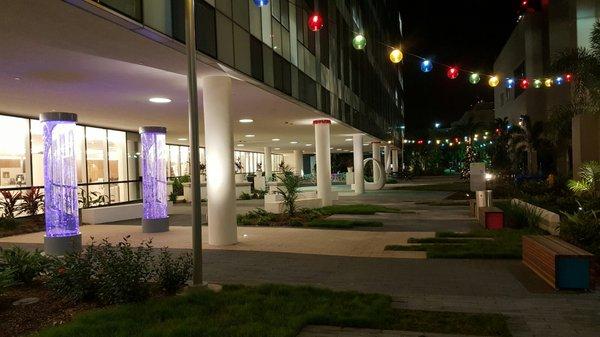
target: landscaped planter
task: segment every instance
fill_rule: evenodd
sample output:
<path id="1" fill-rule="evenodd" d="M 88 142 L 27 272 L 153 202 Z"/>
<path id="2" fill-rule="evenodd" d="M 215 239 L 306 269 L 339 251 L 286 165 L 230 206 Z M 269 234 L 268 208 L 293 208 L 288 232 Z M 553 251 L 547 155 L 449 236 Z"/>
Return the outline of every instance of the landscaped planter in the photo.
<path id="1" fill-rule="evenodd" d="M 511 202 L 519 206 L 540 214 L 541 220 L 539 227 L 545 230 L 549 233 L 553 235 L 559 235 L 560 229 L 560 216 L 557 214 L 540 207 L 533 205 L 518 199 L 512 199 Z"/>

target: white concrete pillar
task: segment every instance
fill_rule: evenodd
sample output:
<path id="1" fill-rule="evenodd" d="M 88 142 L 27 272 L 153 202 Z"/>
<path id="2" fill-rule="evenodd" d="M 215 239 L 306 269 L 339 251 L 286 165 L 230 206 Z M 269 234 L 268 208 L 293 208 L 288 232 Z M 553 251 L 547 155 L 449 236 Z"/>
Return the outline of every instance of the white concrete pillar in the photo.
<path id="1" fill-rule="evenodd" d="M 299 176 L 302 175 L 303 167 L 303 154 L 302 150 L 294 150 L 293 154 L 294 162 L 294 173 Z"/>
<path id="2" fill-rule="evenodd" d="M 364 158 L 363 153 L 363 134 L 354 134 L 353 137 L 353 148 L 354 170 L 354 190 L 356 194 L 363 194 L 365 189 L 364 180 L 364 167 L 363 162 Z"/>
<path id="3" fill-rule="evenodd" d="M 379 142 L 372 142 L 372 156 L 373 160 L 378 162 L 379 164 L 383 166 L 382 162 L 381 161 L 381 143 Z M 377 168 L 377 164 L 373 164 L 373 181 L 376 182 L 380 179 L 380 172 Z"/>
<path id="4" fill-rule="evenodd" d="M 207 76 L 202 79 L 203 103 L 204 110 L 207 184 L 208 214 L 209 245 L 229 245 L 237 243 L 236 203 L 234 169 L 234 147 L 232 125 L 230 112 L 231 92 L 231 79 L 226 76 Z"/>
<path id="5" fill-rule="evenodd" d="M 330 129 L 331 121 L 326 119 L 321 120 L 312 121 L 315 128 L 316 168 L 317 166 L 317 190 L 318 196 L 322 201 L 322 206 L 327 206 L 332 205 L 331 186 L 331 166 L 330 143 Z"/>
<path id="6" fill-rule="evenodd" d="M 271 147 L 264 147 L 264 161 L 263 165 L 265 176 L 265 181 L 268 182 L 272 180 L 272 161 L 271 157 L 272 152 L 271 151 Z"/>
<path id="7" fill-rule="evenodd" d="M 391 158 L 391 146 L 389 145 L 385 145 L 384 148 L 384 161 L 383 159 L 384 167 L 384 171 L 387 173 L 389 173 L 391 168 L 392 163 Z"/>
<path id="8" fill-rule="evenodd" d="M 399 171 L 398 149 L 394 147 L 392 150 L 392 167 L 393 173 L 398 173 Z"/>

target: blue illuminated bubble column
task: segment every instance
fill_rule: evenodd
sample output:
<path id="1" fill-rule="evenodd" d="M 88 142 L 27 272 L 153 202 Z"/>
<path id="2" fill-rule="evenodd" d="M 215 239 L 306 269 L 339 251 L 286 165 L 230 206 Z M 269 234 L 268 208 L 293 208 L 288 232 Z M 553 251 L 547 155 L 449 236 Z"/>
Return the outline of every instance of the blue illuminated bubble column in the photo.
<path id="1" fill-rule="evenodd" d="M 77 118 L 77 114 L 62 112 L 40 113 L 40 120 L 43 130 L 44 153 L 43 160 L 44 173 L 45 215 L 46 236 L 44 240 L 45 252 L 54 255 L 63 255 L 68 252 L 81 250 L 81 235 L 79 227 L 78 193 L 75 142 L 75 134 Z"/>
<path id="2" fill-rule="evenodd" d="M 169 231 L 167 195 L 167 185 L 166 170 L 167 158 L 166 135 L 166 128 L 150 126 L 140 128 L 142 149 L 141 153 L 142 173 L 143 197 L 143 209 L 142 226 L 143 232 L 150 233 Z"/>

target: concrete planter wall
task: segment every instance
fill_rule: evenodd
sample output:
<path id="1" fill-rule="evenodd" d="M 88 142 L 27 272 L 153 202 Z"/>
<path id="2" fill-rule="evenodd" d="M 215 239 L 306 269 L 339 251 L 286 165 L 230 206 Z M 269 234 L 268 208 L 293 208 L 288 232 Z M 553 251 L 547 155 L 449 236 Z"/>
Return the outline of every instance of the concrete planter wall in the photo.
<path id="1" fill-rule="evenodd" d="M 512 199 L 512 203 L 538 213 L 541 215 L 542 219 L 539 227 L 545 230 L 549 233 L 553 235 L 559 235 L 560 223 L 560 216 L 555 213 L 534 205 L 528 203 L 518 199 Z"/>

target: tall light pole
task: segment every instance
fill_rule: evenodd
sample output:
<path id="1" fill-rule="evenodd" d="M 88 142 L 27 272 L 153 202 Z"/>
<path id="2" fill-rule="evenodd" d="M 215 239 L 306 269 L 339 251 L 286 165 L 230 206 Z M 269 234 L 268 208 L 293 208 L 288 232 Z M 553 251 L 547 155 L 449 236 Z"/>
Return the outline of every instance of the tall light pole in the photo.
<path id="1" fill-rule="evenodd" d="M 200 285 L 203 283 L 202 260 L 202 233 L 201 202 L 200 180 L 199 157 L 199 126 L 196 63 L 195 16 L 195 9 L 194 0 L 185 0 L 185 24 L 188 76 L 188 115 L 189 125 L 190 159 L 191 163 L 190 167 L 192 210 L 192 221 L 193 271 L 193 285 Z"/>

